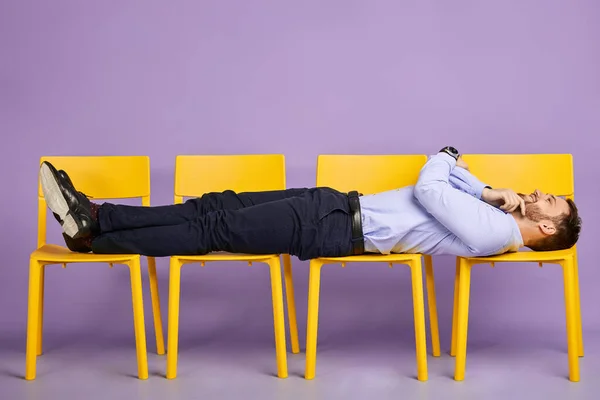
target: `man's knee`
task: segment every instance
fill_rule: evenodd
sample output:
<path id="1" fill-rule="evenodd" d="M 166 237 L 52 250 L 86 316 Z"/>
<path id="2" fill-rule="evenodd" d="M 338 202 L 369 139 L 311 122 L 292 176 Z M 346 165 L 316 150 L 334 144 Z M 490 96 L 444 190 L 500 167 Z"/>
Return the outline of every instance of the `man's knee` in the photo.
<path id="1" fill-rule="evenodd" d="M 204 194 L 200 197 L 190 199 L 185 202 L 191 204 L 195 207 L 198 214 L 203 215 L 207 213 L 222 210 L 234 210 L 246 207 L 236 192 L 232 190 L 226 190 L 222 192 L 209 192 Z"/>

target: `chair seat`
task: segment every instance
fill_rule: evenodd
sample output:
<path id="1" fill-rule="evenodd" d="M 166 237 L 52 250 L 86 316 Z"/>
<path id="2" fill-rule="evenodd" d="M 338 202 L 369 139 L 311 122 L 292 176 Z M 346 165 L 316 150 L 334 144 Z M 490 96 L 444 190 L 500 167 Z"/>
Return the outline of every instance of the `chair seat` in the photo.
<path id="1" fill-rule="evenodd" d="M 65 247 L 52 244 L 46 244 L 32 252 L 31 257 L 37 260 L 60 263 L 73 263 L 96 262 L 104 262 L 113 263 L 126 262 L 140 255 L 135 254 L 104 254 L 82 253 L 73 252 Z"/>
<path id="2" fill-rule="evenodd" d="M 202 262 L 225 261 L 250 261 L 257 262 L 266 261 L 274 258 L 278 258 L 280 254 L 252 254 L 240 253 L 218 252 L 213 252 L 205 255 L 175 255 L 171 257 L 183 262 Z"/>
<path id="3" fill-rule="evenodd" d="M 556 251 L 522 251 L 493 256 L 479 257 L 458 257 L 461 258 L 484 263 L 495 262 L 546 262 L 559 261 L 564 259 L 567 257 L 575 255 L 575 248 Z"/>
<path id="4" fill-rule="evenodd" d="M 395 262 L 400 263 L 404 262 L 417 260 L 421 258 L 423 254 L 408 254 L 400 253 L 398 254 L 367 254 L 350 256 L 340 257 L 320 257 L 319 260 L 329 263 L 361 262 L 380 262 L 393 263 Z"/>

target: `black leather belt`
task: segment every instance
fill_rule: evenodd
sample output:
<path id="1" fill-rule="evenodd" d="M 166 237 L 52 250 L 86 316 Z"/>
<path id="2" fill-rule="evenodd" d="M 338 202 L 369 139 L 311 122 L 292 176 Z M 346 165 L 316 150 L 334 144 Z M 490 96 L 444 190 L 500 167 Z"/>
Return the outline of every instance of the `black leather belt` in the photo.
<path id="1" fill-rule="evenodd" d="M 362 227 L 361 208 L 360 209 L 359 193 L 356 191 L 352 191 L 348 193 L 349 204 L 351 215 L 352 239 L 352 247 L 354 255 L 359 255 L 364 253 L 364 240 Z"/>

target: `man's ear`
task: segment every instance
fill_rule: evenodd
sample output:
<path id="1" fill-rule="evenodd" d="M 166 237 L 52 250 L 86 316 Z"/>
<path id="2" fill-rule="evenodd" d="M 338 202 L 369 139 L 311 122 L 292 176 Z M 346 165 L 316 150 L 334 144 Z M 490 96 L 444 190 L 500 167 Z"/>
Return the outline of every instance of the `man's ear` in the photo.
<path id="1" fill-rule="evenodd" d="M 538 223 L 538 226 L 540 230 L 545 236 L 549 236 L 555 234 L 556 232 L 556 227 L 554 223 L 552 221 L 548 220 L 543 220 Z"/>

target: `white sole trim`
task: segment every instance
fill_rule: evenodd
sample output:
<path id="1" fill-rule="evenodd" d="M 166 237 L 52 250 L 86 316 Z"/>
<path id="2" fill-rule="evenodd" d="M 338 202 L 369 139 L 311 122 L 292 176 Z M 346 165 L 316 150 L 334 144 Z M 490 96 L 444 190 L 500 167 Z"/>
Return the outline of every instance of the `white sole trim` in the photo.
<path id="1" fill-rule="evenodd" d="M 72 238 L 78 233 L 79 229 L 77 223 L 69 213 L 69 208 L 60 188 L 55 176 L 51 170 L 47 165 L 43 164 L 40 170 L 40 175 L 42 190 L 45 199 L 50 210 L 58 215 L 61 221 L 63 221 L 62 226 L 63 232 Z"/>

